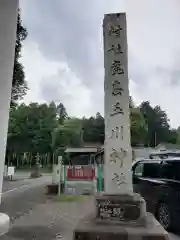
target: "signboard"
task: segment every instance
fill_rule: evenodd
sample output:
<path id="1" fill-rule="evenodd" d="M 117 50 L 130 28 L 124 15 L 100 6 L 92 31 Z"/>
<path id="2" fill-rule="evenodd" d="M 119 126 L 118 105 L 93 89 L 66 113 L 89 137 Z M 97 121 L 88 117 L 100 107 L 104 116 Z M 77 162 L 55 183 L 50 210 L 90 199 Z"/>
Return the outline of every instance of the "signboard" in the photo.
<path id="1" fill-rule="evenodd" d="M 117 205 L 118 206 L 114 206 L 112 203 L 112 205 L 108 204 L 109 205 L 101 206 L 99 208 L 99 216 L 101 219 L 104 218 L 109 218 L 107 219 L 111 218 L 113 219 L 122 220 L 124 217 L 124 209 L 121 207 Z"/>
<path id="2" fill-rule="evenodd" d="M 101 219 L 106 219 L 118 221 L 136 221 L 139 217 L 141 213 L 139 212 L 141 211 L 139 207 L 137 207 L 137 203 L 131 203 L 131 204 L 127 202 L 126 203 L 118 201 L 119 200 L 115 199 L 113 201 L 109 200 L 97 201 L 97 217 Z"/>
<path id="3" fill-rule="evenodd" d="M 95 177 L 95 168 L 91 166 L 74 166 L 67 168 L 67 180 L 72 181 L 72 180 L 77 181 L 88 181 L 86 180 L 92 181 Z"/>
<path id="4" fill-rule="evenodd" d="M 10 176 L 14 176 L 15 172 L 15 167 L 11 166 L 12 167 L 8 167 L 8 171 L 7 175 Z"/>

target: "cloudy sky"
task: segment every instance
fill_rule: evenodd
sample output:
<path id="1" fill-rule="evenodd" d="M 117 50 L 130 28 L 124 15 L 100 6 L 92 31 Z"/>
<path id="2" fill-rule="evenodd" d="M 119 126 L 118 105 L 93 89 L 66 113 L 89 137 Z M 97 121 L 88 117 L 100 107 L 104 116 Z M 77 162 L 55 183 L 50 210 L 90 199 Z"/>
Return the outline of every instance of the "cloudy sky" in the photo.
<path id="1" fill-rule="evenodd" d="M 94 115 L 98 111 L 103 114 L 103 61 L 102 38 L 102 21 L 104 13 L 121 12 L 127 12 L 127 17 L 129 68 L 130 91 L 135 103 L 139 104 L 142 100 L 149 100 L 153 106 L 159 104 L 168 114 L 172 127 L 176 127 L 180 125 L 180 112 L 179 108 L 180 98 L 180 31 L 179 27 L 180 19 L 180 4 L 179 0 L 139 0 L 134 1 L 130 0 L 29 0 L 21 0 L 20 3 L 23 23 L 27 28 L 29 34 L 27 39 L 24 44 L 22 61 L 25 67 L 26 77 L 30 89 L 25 99 L 26 104 L 32 101 L 47 102 L 53 100 L 57 102 L 63 102 L 68 111 L 69 115 L 78 116 L 87 116 Z"/>

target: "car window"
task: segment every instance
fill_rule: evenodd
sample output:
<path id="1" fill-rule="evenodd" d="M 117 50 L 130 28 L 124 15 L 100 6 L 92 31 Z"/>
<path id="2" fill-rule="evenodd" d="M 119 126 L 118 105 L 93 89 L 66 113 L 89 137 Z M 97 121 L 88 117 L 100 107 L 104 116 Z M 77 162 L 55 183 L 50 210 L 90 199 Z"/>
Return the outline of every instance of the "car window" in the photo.
<path id="1" fill-rule="evenodd" d="M 162 164 L 161 171 L 161 177 L 164 178 L 169 179 L 176 180 L 180 181 L 180 162 L 166 162 Z"/>
<path id="2" fill-rule="evenodd" d="M 163 178 L 170 179 L 174 179 L 173 167 L 172 164 L 167 163 L 163 163 L 161 169 L 161 177 Z"/>
<path id="3" fill-rule="evenodd" d="M 149 162 L 151 163 L 145 162 L 137 164 L 134 170 L 134 176 L 140 177 L 151 178 L 159 178 L 160 176 L 160 165 L 159 163 L 155 163 Z"/>
<path id="4" fill-rule="evenodd" d="M 143 168 L 144 164 L 142 163 L 138 163 L 140 164 L 137 164 L 134 170 L 134 176 L 141 177 L 142 177 L 143 173 Z"/>
<path id="5" fill-rule="evenodd" d="M 143 177 L 152 178 L 159 178 L 160 176 L 160 164 L 158 163 L 145 163 L 144 166 L 143 173 Z"/>

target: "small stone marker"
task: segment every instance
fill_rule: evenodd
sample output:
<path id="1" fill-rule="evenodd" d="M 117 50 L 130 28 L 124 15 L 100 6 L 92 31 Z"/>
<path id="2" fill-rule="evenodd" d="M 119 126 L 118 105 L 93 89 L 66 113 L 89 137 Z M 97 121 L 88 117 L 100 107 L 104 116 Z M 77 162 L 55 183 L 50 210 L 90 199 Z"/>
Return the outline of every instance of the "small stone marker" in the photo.
<path id="1" fill-rule="evenodd" d="M 164 240 L 169 238 L 167 233 L 151 214 L 147 214 L 145 201 L 139 194 L 133 193 L 131 169 L 132 163 L 132 153 L 130 141 L 129 105 L 128 69 L 127 50 L 126 13 L 119 13 L 115 14 L 109 14 L 105 15 L 103 24 L 104 42 L 105 90 L 105 178 L 105 193 L 100 195 L 96 196 L 96 207 L 90 216 L 85 217 L 74 231 L 74 240 L 108 240 L 115 239 L 124 240 L 128 239 L 151 240 Z"/>

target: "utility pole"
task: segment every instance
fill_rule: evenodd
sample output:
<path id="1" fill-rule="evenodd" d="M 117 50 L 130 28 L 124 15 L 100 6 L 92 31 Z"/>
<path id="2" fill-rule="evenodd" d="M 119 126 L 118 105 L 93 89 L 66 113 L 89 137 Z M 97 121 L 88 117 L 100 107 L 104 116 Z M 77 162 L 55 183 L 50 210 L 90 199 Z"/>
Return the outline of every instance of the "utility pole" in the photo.
<path id="1" fill-rule="evenodd" d="M 82 128 L 80 133 L 81 145 L 82 147 L 84 144 L 84 128 Z"/>
<path id="2" fill-rule="evenodd" d="M 154 138 L 155 148 L 157 144 L 157 139 L 156 130 L 154 134 Z"/>

